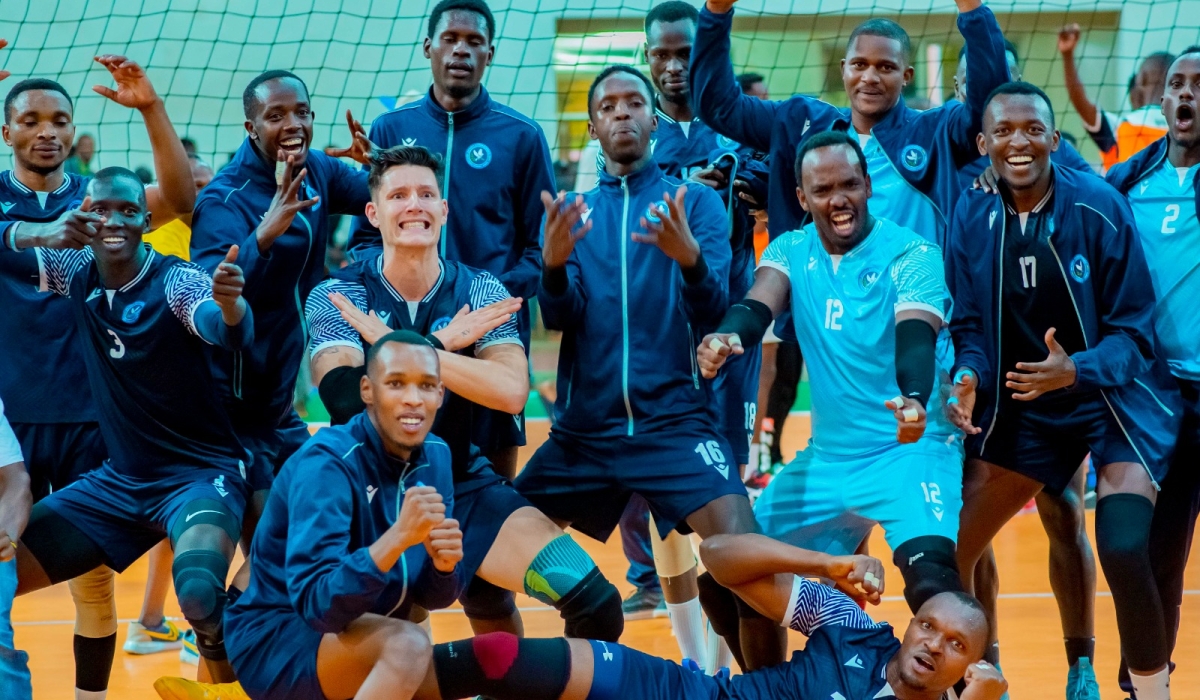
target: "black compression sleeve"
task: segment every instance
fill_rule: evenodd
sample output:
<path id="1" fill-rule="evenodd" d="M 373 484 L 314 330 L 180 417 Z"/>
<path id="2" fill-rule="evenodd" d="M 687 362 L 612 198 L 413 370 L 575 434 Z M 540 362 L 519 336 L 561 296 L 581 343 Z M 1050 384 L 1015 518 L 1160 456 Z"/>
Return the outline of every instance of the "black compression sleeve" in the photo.
<path id="1" fill-rule="evenodd" d="M 695 264 L 689 268 L 681 268 L 683 278 L 685 282 L 690 285 L 696 284 L 704 280 L 708 272 L 708 268 L 706 260 L 701 252 L 698 256 Z"/>
<path id="2" fill-rule="evenodd" d="M 343 425 L 365 408 L 360 392 L 360 382 L 366 371 L 365 366 L 352 367 L 340 366 L 329 371 L 321 381 L 318 388 L 320 397 L 330 416 L 331 425 Z"/>
<path id="3" fill-rule="evenodd" d="M 542 272 L 542 287 L 550 294 L 554 296 L 560 296 L 567 291 L 569 284 L 569 280 L 565 266 L 553 268 L 547 267 L 543 267 Z"/>
<path id="4" fill-rule="evenodd" d="M 773 318 L 773 314 L 767 305 L 759 301 L 747 298 L 731 306 L 727 311 L 716 332 L 721 334 L 730 333 L 735 333 L 741 338 L 743 348 L 750 348 L 760 343 Z"/>
<path id="5" fill-rule="evenodd" d="M 927 404 L 933 388 L 935 363 L 936 332 L 928 322 L 918 319 L 907 319 L 896 324 L 895 358 L 897 383 L 903 396 L 916 399 L 922 406 Z"/>

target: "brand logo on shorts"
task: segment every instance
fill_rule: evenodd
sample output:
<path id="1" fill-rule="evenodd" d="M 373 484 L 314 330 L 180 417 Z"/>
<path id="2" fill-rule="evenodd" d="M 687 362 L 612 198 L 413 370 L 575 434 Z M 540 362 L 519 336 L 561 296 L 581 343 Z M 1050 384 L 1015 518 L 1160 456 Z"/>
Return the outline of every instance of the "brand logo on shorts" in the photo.
<path id="1" fill-rule="evenodd" d="M 478 169 L 482 169 L 489 165 L 492 159 L 492 153 L 489 147 L 482 143 L 477 143 L 470 146 L 466 152 L 466 160 L 471 167 Z"/>
<path id="2" fill-rule="evenodd" d="M 434 321 L 431 327 L 431 332 L 435 332 L 444 329 L 450 324 L 452 317 L 448 316 L 443 316 Z"/>
<path id="3" fill-rule="evenodd" d="M 910 144 L 904 148 L 901 159 L 905 168 L 911 171 L 919 171 L 924 168 L 928 160 L 928 155 L 924 148 L 915 144 Z"/>
<path id="4" fill-rule="evenodd" d="M 864 669 L 864 666 L 858 654 L 856 654 L 850 659 L 844 663 L 844 666 L 859 669 Z"/>
<path id="5" fill-rule="evenodd" d="M 369 485 L 366 489 L 367 500 L 369 504 L 372 502 L 374 497 L 378 490 L 376 486 Z"/>
<path id="6" fill-rule="evenodd" d="M 227 492 L 225 489 L 225 475 L 217 476 L 212 482 L 212 485 L 221 497 L 227 497 Z"/>
<path id="7" fill-rule="evenodd" d="M 879 272 L 875 271 L 866 271 L 860 276 L 859 281 L 860 285 L 863 290 L 869 289 L 879 278 Z"/>
<path id="8" fill-rule="evenodd" d="M 210 513 L 221 514 L 221 511 L 211 510 L 202 510 L 189 514 L 185 519 L 185 523 L 190 521 L 198 515 L 205 513 Z"/>
<path id="9" fill-rule="evenodd" d="M 720 148 L 735 150 L 739 148 L 740 144 L 727 136 L 721 135 L 717 139 L 717 143 Z"/>
<path id="10" fill-rule="evenodd" d="M 141 301 L 138 301 L 125 308 L 121 319 L 126 323 L 132 324 L 136 322 L 145 306 L 145 302 Z"/>
<path id="11" fill-rule="evenodd" d="M 1090 275 L 1090 266 L 1086 258 L 1082 255 L 1077 255 L 1071 260 L 1070 270 L 1070 274 L 1077 282 L 1082 283 L 1086 281 Z"/>

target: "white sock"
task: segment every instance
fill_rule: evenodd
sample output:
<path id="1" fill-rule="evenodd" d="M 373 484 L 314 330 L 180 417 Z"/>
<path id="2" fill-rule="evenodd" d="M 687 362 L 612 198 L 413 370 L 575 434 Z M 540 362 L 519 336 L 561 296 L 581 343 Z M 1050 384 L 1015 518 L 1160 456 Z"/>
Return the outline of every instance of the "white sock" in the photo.
<path id="1" fill-rule="evenodd" d="M 667 603 L 668 615 L 679 646 L 684 658 L 693 660 L 702 669 L 706 668 L 705 637 L 705 621 L 698 597 L 680 604 Z"/>
<path id="2" fill-rule="evenodd" d="M 711 623 L 707 623 L 707 650 L 708 664 L 705 668 L 706 675 L 715 675 L 721 668 L 732 668 L 733 656 L 725 639 L 713 631 Z"/>
<path id="3" fill-rule="evenodd" d="M 107 690 L 103 691 L 86 691 L 76 688 L 75 691 L 75 700 L 106 700 L 107 696 Z"/>
<path id="4" fill-rule="evenodd" d="M 1130 677 L 1138 700 L 1170 700 L 1169 679 L 1169 666 L 1149 676 L 1136 675 L 1130 671 Z"/>

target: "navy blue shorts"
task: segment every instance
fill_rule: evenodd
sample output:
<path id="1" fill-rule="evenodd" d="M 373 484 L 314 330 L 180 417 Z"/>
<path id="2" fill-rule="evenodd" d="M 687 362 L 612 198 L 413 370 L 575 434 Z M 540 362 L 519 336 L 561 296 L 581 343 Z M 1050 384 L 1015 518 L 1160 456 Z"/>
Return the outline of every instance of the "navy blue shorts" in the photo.
<path id="1" fill-rule="evenodd" d="M 86 474 L 70 486 L 47 497 L 42 503 L 83 532 L 104 552 L 107 565 L 118 572 L 122 571 L 174 530 L 177 519 L 185 513 L 190 503 L 201 500 L 222 505 L 240 525 L 245 509 L 248 491 L 244 481 L 222 469 L 197 467 L 161 478 L 143 479 L 120 474 L 107 461 L 102 467 Z"/>
<path id="2" fill-rule="evenodd" d="M 643 653 L 621 645 L 592 640 L 591 644 L 594 657 L 594 675 L 592 688 L 589 697 L 602 699 L 619 698 L 623 700 L 727 700 L 732 697 L 729 693 L 729 681 L 716 679 L 698 671 L 687 670 L 675 662 Z M 749 700 L 744 696 L 738 696 L 740 700 Z"/>
<path id="3" fill-rule="evenodd" d="M 494 543 L 503 524 L 514 511 L 534 505 L 514 489 L 512 484 L 489 468 L 476 469 L 454 484 L 454 516 L 459 522 L 463 535 L 463 559 L 459 565 L 461 580 L 469 583 Z"/>
<path id="4" fill-rule="evenodd" d="M 267 612 L 256 608 L 251 616 L 239 614 L 240 608 L 236 605 L 226 610 L 224 632 L 228 658 L 243 688 L 253 700 L 326 700 L 317 676 L 317 655 L 323 635 L 307 625 L 299 615 L 289 610 Z"/>
<path id="5" fill-rule="evenodd" d="M 499 449 L 524 446 L 526 441 L 524 412 L 516 415 L 508 414 L 504 412 L 475 405 L 472 410 L 471 442 L 477 446 L 483 454 L 488 455 Z"/>
<path id="6" fill-rule="evenodd" d="M 65 488 L 86 473 L 98 468 L 107 458 L 107 451 L 97 422 L 85 423 L 12 423 L 12 427 L 18 439 L 31 482 L 31 492 L 36 503 L 53 492 Z"/>
<path id="7" fill-rule="evenodd" d="M 306 424 L 293 409 L 276 427 L 260 431 L 248 430 L 238 434 L 239 441 L 252 458 L 247 468 L 246 481 L 252 492 L 262 491 L 270 489 L 276 475 L 285 461 L 303 445 L 311 437 Z"/>
<path id="8" fill-rule="evenodd" d="M 745 465 L 749 460 L 749 452 L 756 417 L 760 373 L 762 365 L 762 350 L 760 344 L 740 356 L 735 356 L 725 364 L 713 382 L 713 387 L 720 412 L 720 422 L 722 433 L 731 446 L 734 464 Z"/>
<path id="9" fill-rule="evenodd" d="M 606 541 L 616 527 L 633 492 L 645 497 L 663 538 L 674 528 L 687 534 L 686 518 L 713 500 L 729 494 L 747 496 L 727 441 L 712 427 L 697 422 L 666 430 L 634 436 L 583 438 L 552 429 L 548 440 L 539 448 L 514 482 L 515 489 L 551 518 L 569 521 L 575 529 L 600 541 Z"/>
<path id="10" fill-rule="evenodd" d="M 1142 460 L 1102 396 L 1077 402 L 1058 401 L 1042 405 L 1003 401 L 993 426 L 981 443 L 981 459 L 1042 483 L 1046 492 L 1057 496 L 1067 487 L 1085 456 L 1092 454 L 1093 463 L 1100 467 L 1119 462 L 1142 463 Z M 1156 484 L 1165 477 L 1169 464 L 1144 465 Z"/>

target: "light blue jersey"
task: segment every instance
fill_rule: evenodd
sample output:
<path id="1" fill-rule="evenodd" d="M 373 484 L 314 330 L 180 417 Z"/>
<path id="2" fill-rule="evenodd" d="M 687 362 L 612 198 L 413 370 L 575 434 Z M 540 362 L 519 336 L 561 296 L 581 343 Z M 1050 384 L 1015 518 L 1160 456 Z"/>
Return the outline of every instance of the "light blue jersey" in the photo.
<path id="1" fill-rule="evenodd" d="M 813 224 L 778 237 L 764 252 L 760 265 L 782 271 L 791 280 L 791 306 L 798 339 L 808 364 L 812 395 L 813 447 L 824 457 L 860 457 L 896 446 L 896 419 L 883 403 L 901 394 L 895 378 L 895 313 L 912 308 L 927 311 L 945 320 L 950 308 L 941 249 L 893 222 L 877 217 L 874 229 L 855 249 L 838 259 L 827 253 Z M 948 443 L 957 440 L 960 434 L 947 420 L 943 408 L 949 389 L 949 373 L 953 365 L 953 355 L 946 326 L 939 331 L 936 386 L 927 407 L 928 425 L 924 438 Z"/>
<path id="2" fill-rule="evenodd" d="M 917 190 L 898 173 L 880 144 L 873 136 L 866 137 L 860 134 L 859 139 L 867 159 L 867 167 L 872 186 L 872 195 L 869 201 L 871 213 L 881 216 L 900 226 L 916 233 L 926 240 L 939 244 L 944 240 L 945 228 L 930 198 Z"/>
<path id="3" fill-rule="evenodd" d="M 1174 376 L 1193 381 L 1200 380 L 1200 315 L 1195 308 L 1200 296 L 1200 223 L 1197 218 L 1194 186 L 1200 166 L 1177 168 L 1165 160 L 1160 167 L 1132 188 L 1128 194 L 1149 266 L 1156 299 L 1155 327 L 1163 352 Z"/>

